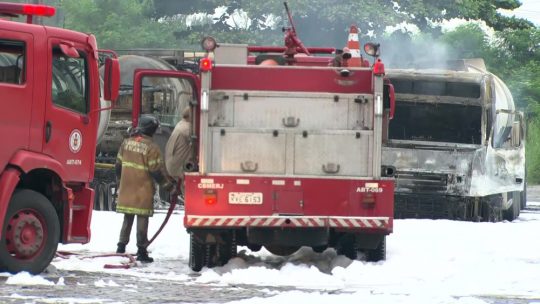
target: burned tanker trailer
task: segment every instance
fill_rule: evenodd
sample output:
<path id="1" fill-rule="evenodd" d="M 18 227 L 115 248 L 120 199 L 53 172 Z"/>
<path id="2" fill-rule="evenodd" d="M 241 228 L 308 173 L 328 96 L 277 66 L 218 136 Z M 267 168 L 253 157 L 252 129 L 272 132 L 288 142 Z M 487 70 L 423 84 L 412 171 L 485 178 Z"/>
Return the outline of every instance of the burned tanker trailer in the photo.
<path id="1" fill-rule="evenodd" d="M 387 141 L 383 149 L 383 165 L 395 167 L 396 186 L 395 211 L 396 218 L 423 218 L 480 221 L 514 220 L 526 203 L 525 156 L 525 134 L 523 114 L 517 111 L 509 89 L 499 78 L 486 70 L 483 60 L 463 60 L 454 63 L 452 69 L 439 70 L 427 69 L 387 70 L 387 76 L 394 86 L 396 95 L 396 115 L 389 125 Z"/>
<path id="2" fill-rule="evenodd" d="M 119 57 L 121 72 L 121 82 L 119 98 L 111 110 L 101 112 L 96 153 L 96 169 L 92 186 L 95 191 L 95 199 L 94 210 L 115 210 L 116 180 L 114 166 L 118 150 L 124 138 L 128 137 L 128 129 L 132 123 L 132 100 L 133 74 L 136 69 L 148 69 L 177 70 L 174 66 L 163 60 L 153 57 L 133 55 L 124 55 Z M 167 141 L 176 124 L 181 118 L 182 111 L 188 104 L 191 99 L 192 93 L 191 85 L 181 79 L 148 77 L 143 80 L 142 106 L 141 114 L 154 114 L 162 124 L 153 137 L 163 151 Z M 161 200 L 167 200 L 167 194 L 159 192 Z M 160 199 L 156 197 L 156 204 Z"/>

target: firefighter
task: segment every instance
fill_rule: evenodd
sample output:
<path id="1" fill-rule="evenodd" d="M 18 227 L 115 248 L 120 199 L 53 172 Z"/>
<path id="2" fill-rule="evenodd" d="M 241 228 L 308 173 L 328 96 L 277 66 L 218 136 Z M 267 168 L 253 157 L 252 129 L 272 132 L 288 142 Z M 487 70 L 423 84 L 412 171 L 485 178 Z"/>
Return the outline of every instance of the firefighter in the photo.
<path id="1" fill-rule="evenodd" d="M 176 125 L 165 147 L 165 159 L 166 169 L 173 178 L 177 180 L 177 185 L 182 185 L 181 181 L 182 181 L 184 172 L 189 165 L 192 164 L 193 158 L 193 150 L 191 142 L 191 109 L 188 105 L 182 112 L 182 118 Z"/>
<path id="2" fill-rule="evenodd" d="M 147 235 L 149 218 L 153 215 L 153 200 L 155 189 L 154 181 L 169 192 L 176 193 L 176 189 L 174 181 L 166 171 L 159 146 L 153 142 L 152 138 L 159 125 L 158 119 L 151 115 L 142 115 L 136 129 L 131 132 L 130 136 L 124 140 L 119 150 L 115 166 L 116 173 L 119 180 L 119 191 L 116 211 L 125 214 L 117 248 L 117 253 L 125 253 L 126 246 L 129 242 L 130 235 L 135 216 L 137 216 L 136 236 L 137 240 L 137 260 L 147 264 L 153 262 L 153 258 L 149 257 L 147 249 L 148 243 Z"/>

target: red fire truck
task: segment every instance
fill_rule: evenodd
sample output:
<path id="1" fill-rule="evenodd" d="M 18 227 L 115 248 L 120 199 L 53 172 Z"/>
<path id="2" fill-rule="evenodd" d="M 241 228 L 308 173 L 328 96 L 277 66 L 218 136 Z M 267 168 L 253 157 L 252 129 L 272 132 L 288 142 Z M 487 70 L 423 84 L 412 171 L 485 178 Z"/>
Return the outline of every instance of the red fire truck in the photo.
<path id="1" fill-rule="evenodd" d="M 290 255 L 302 246 L 309 246 L 319 253 L 329 247 L 353 259 L 362 251 L 369 262 L 385 259 L 385 237 L 393 231 L 393 167 L 381 167 L 381 151 L 388 120 L 393 112 L 393 87 L 384 78 L 384 65 L 378 58 L 378 44 L 365 44 L 365 50 L 375 57 L 373 65 L 363 59 L 357 68 L 349 64 L 353 57 L 359 57 L 360 49 L 350 50 L 342 54 L 334 48 L 305 48 L 292 28 L 286 29 L 285 47 L 261 47 L 242 45 L 217 45 L 213 38 L 204 38 L 202 45 L 209 55 L 200 61 L 200 74 L 172 71 L 139 70 L 135 72 L 133 122 L 136 123 L 140 110 L 141 83 L 144 77 L 175 77 L 190 81 L 193 116 L 192 130 L 193 148 L 197 150 L 198 159 L 188 166 L 191 171 L 185 175 L 185 213 L 184 224 L 190 234 L 190 266 L 194 271 L 224 264 L 237 254 L 237 246 L 242 245 L 256 251 L 264 247 L 273 254 Z"/>
<path id="2" fill-rule="evenodd" d="M 55 8 L 49 6 L 0 2 L 0 136 L 3 142 L 0 154 L 0 271 L 40 273 L 47 267 L 54 256 L 59 243 L 87 243 L 90 239 L 90 225 L 94 194 L 88 183 L 93 179 L 96 140 L 101 98 L 111 101 L 115 100 L 118 93 L 119 77 L 119 67 L 115 58 L 105 59 L 104 85 L 100 92 L 100 77 L 98 69 L 98 51 L 95 36 L 31 23 L 36 16 L 54 16 Z M 21 15 L 26 17 L 26 23 L 7 20 Z"/>

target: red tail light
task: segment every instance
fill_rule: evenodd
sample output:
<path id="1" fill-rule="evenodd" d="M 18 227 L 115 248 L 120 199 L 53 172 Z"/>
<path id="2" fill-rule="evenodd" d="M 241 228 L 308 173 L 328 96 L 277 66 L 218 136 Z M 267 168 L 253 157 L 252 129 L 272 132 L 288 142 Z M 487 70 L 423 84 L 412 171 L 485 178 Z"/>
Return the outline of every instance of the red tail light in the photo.
<path id="1" fill-rule="evenodd" d="M 207 72 L 211 70 L 213 66 L 213 63 L 211 59 L 207 57 L 200 59 L 200 67 L 201 71 Z"/>
<path id="2" fill-rule="evenodd" d="M 376 202 L 374 193 L 365 193 L 362 198 L 362 206 L 367 209 L 370 208 L 374 208 Z"/>
<path id="3" fill-rule="evenodd" d="M 211 189 L 208 189 L 204 191 L 203 196 L 203 200 L 206 205 L 215 205 L 217 202 L 217 194 L 215 190 Z"/>

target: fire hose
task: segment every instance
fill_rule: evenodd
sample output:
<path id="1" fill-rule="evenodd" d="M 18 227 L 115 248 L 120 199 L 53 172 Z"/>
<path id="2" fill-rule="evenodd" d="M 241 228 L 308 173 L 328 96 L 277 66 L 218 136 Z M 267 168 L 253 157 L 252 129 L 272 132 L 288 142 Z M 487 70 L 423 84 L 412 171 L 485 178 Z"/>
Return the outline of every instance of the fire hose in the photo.
<path id="1" fill-rule="evenodd" d="M 124 253 L 112 253 L 110 254 L 104 254 L 88 256 L 82 257 L 82 259 L 87 259 L 109 257 L 124 257 L 128 259 L 128 263 L 112 264 L 105 264 L 103 268 L 110 269 L 127 269 L 137 265 L 136 260 L 132 254 Z M 168 211 L 164 220 L 159 228 L 149 241 L 148 246 L 154 241 L 161 232 L 167 223 L 171 216 L 177 204 L 178 200 L 178 195 L 171 195 L 170 204 Z M 78 254 L 72 252 L 62 251 L 58 251 L 55 256 L 66 259 L 70 256 Z"/>

